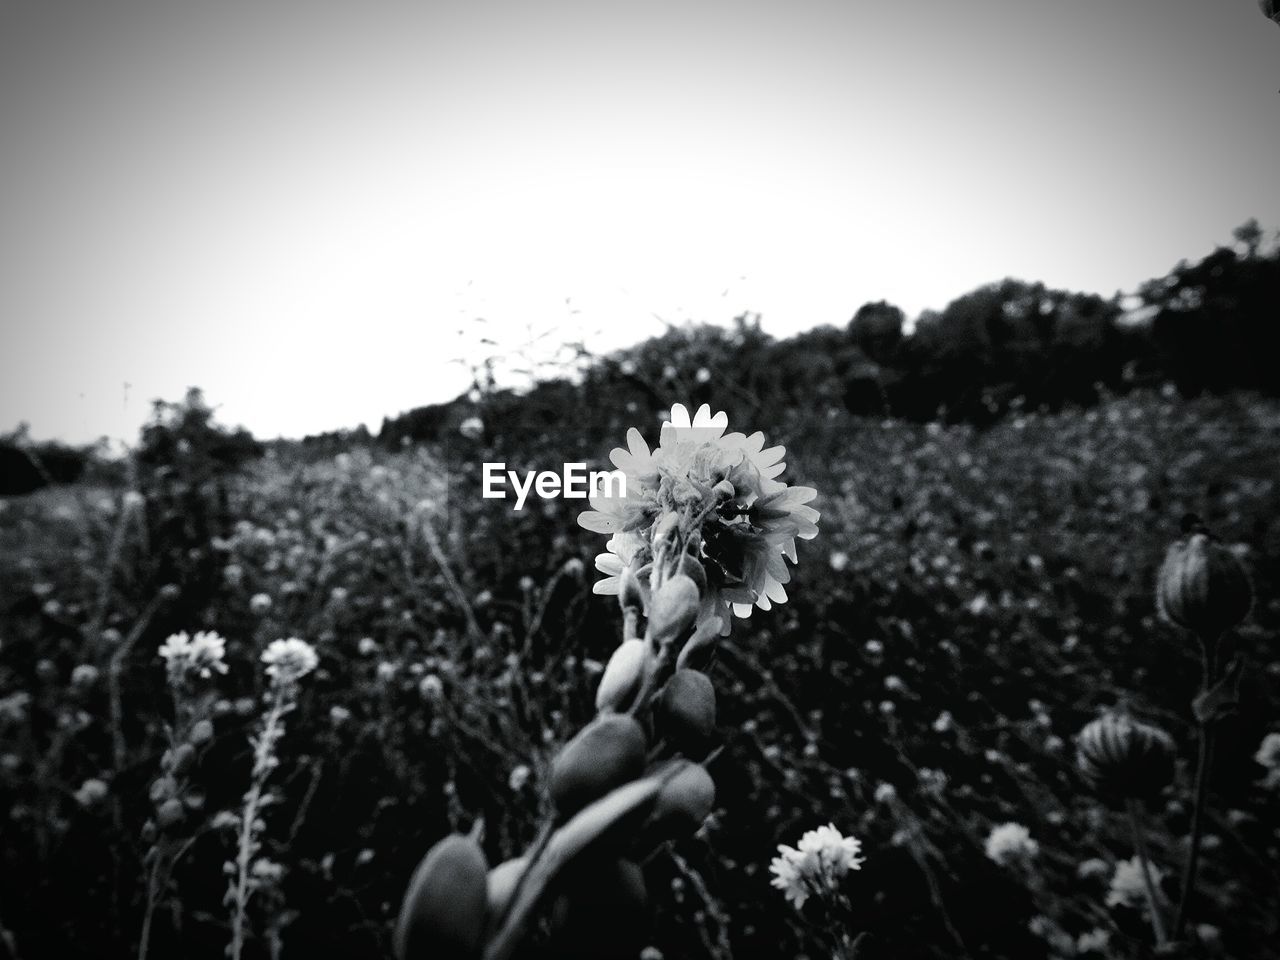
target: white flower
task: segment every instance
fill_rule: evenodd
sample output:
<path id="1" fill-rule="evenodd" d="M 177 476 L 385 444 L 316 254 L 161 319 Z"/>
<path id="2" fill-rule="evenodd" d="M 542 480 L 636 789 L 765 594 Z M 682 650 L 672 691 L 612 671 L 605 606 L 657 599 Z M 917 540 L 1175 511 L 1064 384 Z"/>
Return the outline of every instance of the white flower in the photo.
<path id="1" fill-rule="evenodd" d="M 1078 936 L 1076 943 L 1076 950 L 1081 953 L 1095 952 L 1100 953 L 1105 953 L 1109 944 L 1110 935 L 1109 931 L 1099 928 L 1095 928 Z"/>
<path id="2" fill-rule="evenodd" d="M 179 682 L 197 676 L 203 679 L 209 679 L 214 671 L 224 675 L 228 668 L 224 661 L 226 640 L 214 631 L 199 631 L 192 637 L 185 632 L 176 633 L 168 637 L 158 650 L 159 654 L 166 662 L 167 670 L 172 681 Z"/>
<path id="3" fill-rule="evenodd" d="M 319 659 L 314 648 L 308 643 L 298 638 L 272 640 L 260 659 L 267 665 L 266 673 L 276 684 L 287 684 L 295 682 L 316 668 Z"/>
<path id="4" fill-rule="evenodd" d="M 779 856 L 771 860 L 770 869 L 774 876 L 771 882 L 799 910 L 810 896 L 838 892 L 840 880 L 851 870 L 859 870 L 865 859 L 860 855 L 861 843 L 854 837 L 844 837 L 832 824 L 804 833 L 796 849 L 786 845 L 778 845 Z"/>
<path id="5" fill-rule="evenodd" d="M 1039 850 L 1038 844 L 1030 835 L 1029 831 L 1025 826 L 1015 823 L 1004 823 L 993 828 L 985 843 L 985 850 L 987 857 L 1002 866 L 1017 862 L 1027 862 L 1035 857 Z"/>
<path id="6" fill-rule="evenodd" d="M 592 495 L 591 508 L 577 520 L 584 528 L 611 537 L 596 566 L 608 576 L 594 587 L 596 593 L 617 594 L 623 567 L 652 560 L 654 528 L 667 516 L 697 519 L 697 528 L 683 533 L 698 535 L 702 562 L 711 583 L 707 609 L 724 614 L 724 632 L 728 631 L 729 611 L 740 618 L 749 616 L 753 607 L 765 610 L 788 599 L 784 586 L 791 578 L 784 558 L 797 562 L 795 538 L 811 539 L 817 535 L 818 511 L 805 505 L 817 495 L 812 487 L 791 487 L 776 479 L 785 469 L 783 446 L 764 449 L 764 434 L 725 434 L 729 419 L 723 411 L 712 415 L 709 405 L 703 404 L 691 418 L 686 406 L 676 403 L 662 426 L 658 448 L 651 450 L 639 431 L 632 427 L 627 434 L 627 448 L 614 448 L 609 458 L 627 477 L 623 496 Z"/>
<path id="7" fill-rule="evenodd" d="M 1135 856 L 1129 859 L 1117 863 L 1105 902 L 1108 907 L 1123 906 L 1147 908 L 1146 887 L 1142 865 L 1140 858 Z M 1158 891 L 1163 874 L 1155 865 L 1150 865 L 1154 888 Z"/>

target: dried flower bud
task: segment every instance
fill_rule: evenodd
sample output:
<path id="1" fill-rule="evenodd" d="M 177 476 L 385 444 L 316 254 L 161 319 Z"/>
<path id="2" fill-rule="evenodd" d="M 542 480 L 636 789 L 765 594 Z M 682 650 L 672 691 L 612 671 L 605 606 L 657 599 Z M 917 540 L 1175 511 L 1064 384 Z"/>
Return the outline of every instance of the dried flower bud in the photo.
<path id="1" fill-rule="evenodd" d="M 1203 532 L 1196 532 L 1170 545 L 1158 575 L 1156 594 L 1158 611 L 1168 620 L 1211 642 L 1244 619 L 1252 604 L 1252 589 L 1246 572 L 1232 551 Z"/>
<path id="2" fill-rule="evenodd" d="M 1108 713 L 1086 725 L 1077 736 L 1077 761 L 1080 772 L 1102 796 L 1112 799 L 1150 799 L 1158 795 L 1173 778 L 1175 745 L 1171 737 L 1159 728 L 1124 715 Z"/>
<path id="3" fill-rule="evenodd" d="M 648 645 L 640 639 L 630 639 L 623 642 L 615 651 L 608 662 L 598 688 L 595 703 L 599 712 L 621 711 L 627 709 L 640 684 Z"/>
<path id="4" fill-rule="evenodd" d="M 394 937 L 394 951 L 398 960 L 409 960 L 428 956 L 442 960 L 471 960 L 478 957 L 487 918 L 487 864 L 483 852 L 475 840 L 456 833 L 440 841 L 428 852 L 411 879 L 399 917 Z"/>
<path id="5" fill-rule="evenodd" d="M 705 674 L 692 669 L 677 669 L 666 685 L 655 710 L 655 724 L 658 734 L 674 746 L 691 752 L 703 749 L 714 730 L 716 717 L 716 699 L 713 685 Z"/>
<path id="6" fill-rule="evenodd" d="M 553 762 L 550 780 L 551 795 L 562 818 L 566 818 L 610 791 L 640 776 L 643 772 L 647 744 L 643 729 L 634 718 L 620 713 L 599 717 L 577 734 L 564 748 Z"/>
<path id="7" fill-rule="evenodd" d="M 700 602 L 700 593 L 693 579 L 683 574 L 677 574 L 662 584 L 653 596 L 649 612 L 648 636 L 653 643 L 658 644 L 682 638 L 692 625 L 697 615 Z"/>

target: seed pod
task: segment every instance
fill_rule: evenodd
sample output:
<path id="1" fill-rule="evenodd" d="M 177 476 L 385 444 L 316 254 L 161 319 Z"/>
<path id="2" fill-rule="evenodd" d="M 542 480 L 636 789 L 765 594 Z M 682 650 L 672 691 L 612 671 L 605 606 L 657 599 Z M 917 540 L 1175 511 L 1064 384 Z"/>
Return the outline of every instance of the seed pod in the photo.
<path id="1" fill-rule="evenodd" d="M 627 709 L 639 686 L 648 645 L 641 639 L 631 639 L 625 641 L 617 648 L 606 666 L 598 688 L 595 702 L 597 710 L 601 712 L 621 711 Z"/>
<path id="2" fill-rule="evenodd" d="M 612 714 L 599 717 L 577 734 L 564 748 L 553 762 L 550 780 L 551 795 L 562 818 L 566 818 L 610 791 L 638 777 L 643 773 L 647 738 L 638 722 L 628 715 Z"/>
<path id="3" fill-rule="evenodd" d="M 713 686 L 706 674 L 690 669 L 677 669 L 664 688 L 655 712 L 655 731 L 675 747 L 692 753 L 704 749 L 715 727 L 716 713 L 716 700 Z"/>
<path id="4" fill-rule="evenodd" d="M 429 851 L 413 875 L 398 920 L 393 945 L 397 960 L 415 960 L 429 956 L 434 960 L 471 960 L 478 957 L 487 917 L 487 865 L 483 852 L 476 841 L 456 833 L 440 841 Z"/>
<path id="5" fill-rule="evenodd" d="M 1241 622 L 1247 614 L 1252 603 L 1252 589 L 1246 572 L 1232 551 L 1202 532 L 1197 532 L 1170 545 L 1158 575 L 1156 593 L 1157 607 L 1162 616 L 1211 643 L 1227 630 Z"/>
<path id="6" fill-rule="evenodd" d="M 505 861 L 489 871 L 486 882 L 487 892 L 488 914 L 490 918 L 498 918 L 505 912 L 516 889 L 529 864 L 528 857 L 522 856 Z"/>
<path id="7" fill-rule="evenodd" d="M 1134 799 L 1153 799 L 1173 779 L 1175 746 L 1171 737 L 1159 728 L 1124 715 L 1108 713 L 1086 725 L 1077 736 L 1077 765 L 1082 775 L 1104 798 L 1112 800 Z"/>
<path id="8" fill-rule="evenodd" d="M 629 860 L 591 858 L 587 862 L 576 864 L 571 874 L 564 878 L 561 895 L 557 899 L 552 911 L 553 938 L 549 945 L 550 955 L 567 960 L 634 960 L 646 941 L 649 923 L 648 897 L 642 871 L 637 864 Z"/>
<path id="9" fill-rule="evenodd" d="M 683 574 L 677 574 L 665 582 L 654 594 L 649 611 L 648 636 L 652 643 L 658 644 L 681 639 L 692 625 L 697 614 L 700 601 L 700 593 L 693 579 Z"/>

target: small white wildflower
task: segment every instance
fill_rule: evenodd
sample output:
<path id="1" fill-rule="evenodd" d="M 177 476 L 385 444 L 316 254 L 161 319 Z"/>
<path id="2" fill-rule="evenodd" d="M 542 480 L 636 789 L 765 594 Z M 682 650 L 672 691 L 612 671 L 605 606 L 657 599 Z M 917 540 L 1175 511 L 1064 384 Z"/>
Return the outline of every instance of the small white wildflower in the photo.
<path id="1" fill-rule="evenodd" d="M 1017 862 L 1027 862 L 1034 858 L 1039 852 L 1038 844 L 1030 835 L 1029 831 L 1025 826 L 1015 823 L 1004 823 L 993 828 L 985 843 L 985 852 L 988 858 L 1002 866 Z"/>
<path id="2" fill-rule="evenodd" d="M 372 637 L 362 637 L 358 644 L 358 651 L 361 656 L 370 656 L 377 652 L 378 648 L 377 642 Z"/>
<path id="3" fill-rule="evenodd" d="M 1280 768 L 1280 732 L 1270 732 L 1263 739 L 1255 756 L 1256 762 L 1269 770 L 1275 770 Z"/>
<path id="4" fill-rule="evenodd" d="M 420 681 L 418 687 L 420 696 L 425 700 L 429 702 L 434 702 L 439 700 L 443 693 L 443 683 L 439 676 L 435 674 L 426 674 Z"/>
<path id="5" fill-rule="evenodd" d="M 849 563 L 849 557 L 847 553 L 843 551 L 833 551 L 829 557 L 829 564 L 832 570 L 836 572 L 841 572 L 845 570 Z"/>
<path id="6" fill-rule="evenodd" d="M 80 688 L 85 688 L 93 686 L 98 681 L 99 673 L 98 668 L 90 664 L 79 664 L 73 670 L 71 676 L 71 682 L 72 686 Z"/>
<path id="7" fill-rule="evenodd" d="M 250 611 L 256 615 L 264 615 L 272 608 L 272 600 L 270 596 L 264 593 L 257 593 L 250 600 Z"/>
<path id="8" fill-rule="evenodd" d="M 954 726 L 954 722 L 950 711 L 943 710 L 934 721 L 932 725 L 933 730 L 938 733 L 944 733 L 950 731 Z"/>
<path id="9" fill-rule="evenodd" d="M 213 671 L 225 675 L 228 669 L 225 661 L 225 639 L 213 631 L 199 631 L 192 637 L 185 632 L 176 633 L 168 637 L 158 650 L 159 654 L 165 661 L 171 680 L 178 682 L 197 676 L 203 679 L 211 678 Z"/>
<path id="10" fill-rule="evenodd" d="M 1080 953 L 1086 953 L 1090 952 L 1105 953 L 1109 945 L 1110 935 L 1109 931 L 1099 928 L 1095 928 L 1078 936 L 1076 943 L 1076 950 Z"/>
<path id="11" fill-rule="evenodd" d="M 1146 887 L 1142 864 L 1139 857 L 1135 856 L 1126 860 L 1117 862 L 1105 902 L 1108 907 L 1120 906 L 1139 907 L 1146 908 Z M 1163 873 L 1153 863 L 1150 867 L 1154 887 L 1158 892 Z"/>
<path id="12" fill-rule="evenodd" d="M 266 673 L 275 683 L 288 684 L 295 682 L 315 669 L 319 661 L 314 647 L 305 641 L 295 637 L 284 639 L 278 639 L 271 642 L 261 657 L 262 662 L 267 664 Z"/>
<path id="13" fill-rule="evenodd" d="M 888 803 L 893 801 L 897 795 L 896 790 L 892 784 L 884 782 L 878 785 L 874 793 L 874 798 L 877 803 Z"/>
<path id="14" fill-rule="evenodd" d="M 518 792 L 525 786 L 531 775 L 530 767 L 522 764 L 512 769 L 509 776 L 508 785 L 513 792 Z"/>
<path id="15" fill-rule="evenodd" d="M 75 800 L 83 807 L 92 807 L 105 798 L 108 792 L 107 784 L 102 780 L 95 778 L 86 779 L 75 793 Z"/>
<path id="16" fill-rule="evenodd" d="M 810 896 L 838 892 L 838 882 L 851 870 L 860 869 L 865 859 L 860 855 L 861 845 L 857 838 L 844 836 L 832 824 L 804 833 L 796 849 L 783 844 L 778 847 L 779 856 L 771 861 L 770 872 L 774 874 L 771 885 L 783 892 L 785 897 L 799 910 Z"/>

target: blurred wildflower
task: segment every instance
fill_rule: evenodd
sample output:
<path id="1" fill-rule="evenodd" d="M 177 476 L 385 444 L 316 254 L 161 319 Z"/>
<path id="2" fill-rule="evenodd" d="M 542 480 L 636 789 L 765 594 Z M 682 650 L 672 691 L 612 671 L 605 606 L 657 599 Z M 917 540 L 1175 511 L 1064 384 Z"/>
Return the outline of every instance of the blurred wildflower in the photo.
<path id="1" fill-rule="evenodd" d="M 194 678 L 209 679 L 214 671 L 225 675 L 228 669 L 225 661 L 225 639 L 214 631 L 199 631 L 192 638 L 185 631 L 170 635 L 161 646 L 158 652 L 165 662 L 171 684 L 180 684 Z"/>
<path id="2" fill-rule="evenodd" d="M 272 601 L 270 596 L 264 593 L 259 593 L 250 598 L 250 609 L 253 614 L 260 616 L 264 615 L 269 612 L 272 606 Z"/>
<path id="3" fill-rule="evenodd" d="M 1175 746 L 1171 737 L 1161 729 L 1123 714 L 1108 713 L 1086 725 L 1077 736 L 1077 763 L 1082 774 L 1099 793 L 1108 798 L 1150 798 L 1156 796 L 1172 780 Z"/>
<path id="4" fill-rule="evenodd" d="M 508 778 L 508 786 L 512 791 L 517 792 L 523 788 L 531 776 L 531 772 L 528 766 L 521 764 L 512 769 Z"/>
<path id="5" fill-rule="evenodd" d="M 72 670 L 71 679 L 72 686 L 83 689 L 93 686 L 97 682 L 99 675 L 98 668 L 90 664 L 79 664 Z"/>
<path id="6" fill-rule="evenodd" d="M 1018 823 L 1007 822 L 993 828 L 985 843 L 985 852 L 987 857 L 1002 866 L 1018 863 L 1027 863 L 1036 857 L 1039 851 L 1038 843 L 1031 837 L 1028 828 Z"/>
<path id="7" fill-rule="evenodd" d="M 1110 874 L 1111 868 L 1106 861 L 1096 857 L 1084 860 L 1077 865 L 1076 872 L 1077 877 L 1081 879 L 1094 879 Z"/>
<path id="8" fill-rule="evenodd" d="M 273 685 L 288 685 L 294 683 L 315 669 L 318 664 L 318 657 L 312 645 L 298 638 L 277 639 L 271 642 L 261 657 L 262 662 L 267 664 L 266 673 L 272 680 Z"/>
<path id="9" fill-rule="evenodd" d="M 463 420 L 459 425 L 458 429 L 460 434 L 467 439 L 472 440 L 477 440 L 484 434 L 484 422 L 478 416 L 472 416 Z"/>
<path id="10" fill-rule="evenodd" d="M 829 564 L 832 570 L 836 572 L 841 572 L 845 570 L 849 563 L 849 557 L 847 553 L 843 551 L 833 551 L 829 557 Z"/>
<path id="11" fill-rule="evenodd" d="M 1137 855 L 1117 863 L 1105 902 L 1108 907 L 1122 906 L 1147 909 L 1147 893 L 1141 859 Z M 1164 873 L 1152 863 L 1150 867 L 1154 884 L 1154 888 L 1157 893 Z"/>
<path id="12" fill-rule="evenodd" d="M 1106 953 L 1109 945 L 1110 937 L 1109 931 L 1099 928 L 1095 928 L 1079 935 L 1076 941 L 1075 948 L 1079 953 L 1087 953 L 1091 952 Z"/>
<path id="13" fill-rule="evenodd" d="M 105 782 L 96 778 L 91 778 L 84 781 L 75 793 L 75 799 L 81 806 L 86 808 L 94 806 L 106 797 L 108 793 L 108 788 Z"/>
<path id="14" fill-rule="evenodd" d="M 779 855 L 771 861 L 770 872 L 774 874 L 771 885 L 783 892 L 787 899 L 799 910 L 811 895 L 820 897 L 839 893 L 839 881 L 851 870 L 860 869 L 865 859 L 860 856 L 861 845 L 857 838 L 844 836 L 831 824 L 804 833 L 796 849 L 786 845 L 778 845 Z"/>

